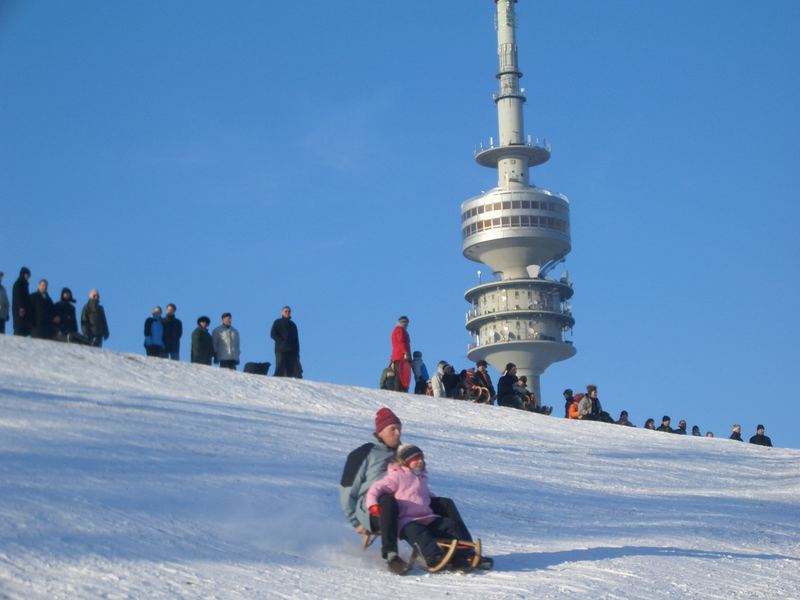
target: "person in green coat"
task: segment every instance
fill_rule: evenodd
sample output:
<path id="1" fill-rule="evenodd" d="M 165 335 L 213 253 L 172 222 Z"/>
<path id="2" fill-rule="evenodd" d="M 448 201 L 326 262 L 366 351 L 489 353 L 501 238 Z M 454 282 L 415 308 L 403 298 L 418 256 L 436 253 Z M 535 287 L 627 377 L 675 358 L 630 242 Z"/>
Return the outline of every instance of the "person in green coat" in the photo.
<path id="1" fill-rule="evenodd" d="M 211 365 L 213 354 L 213 344 L 212 337 L 207 329 L 210 324 L 210 318 L 206 316 L 201 316 L 197 321 L 197 328 L 192 332 L 191 351 L 191 362 L 200 364 Z"/>
<path id="2" fill-rule="evenodd" d="M 103 341 L 109 339 L 109 330 L 103 306 L 100 305 L 100 298 L 98 289 L 92 289 L 89 294 L 89 301 L 84 305 L 81 315 L 81 326 L 83 335 L 88 338 L 92 346 L 102 347 Z"/>

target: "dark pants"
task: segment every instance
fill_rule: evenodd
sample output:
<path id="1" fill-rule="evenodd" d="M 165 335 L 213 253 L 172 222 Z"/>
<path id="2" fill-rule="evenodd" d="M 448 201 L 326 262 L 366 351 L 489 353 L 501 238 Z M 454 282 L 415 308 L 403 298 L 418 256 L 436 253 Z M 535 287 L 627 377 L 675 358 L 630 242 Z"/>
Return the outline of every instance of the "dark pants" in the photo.
<path id="1" fill-rule="evenodd" d="M 517 409 L 524 409 L 522 402 L 517 395 L 510 396 L 498 397 L 497 402 L 498 405 Z"/>
<path id="2" fill-rule="evenodd" d="M 155 345 L 145 345 L 146 355 L 154 357 L 160 357 L 162 352 L 162 347 Z"/>
<path id="3" fill-rule="evenodd" d="M 299 356 L 297 352 L 276 352 L 276 364 L 274 372 L 274 376 L 281 376 L 299 378 L 301 377 L 300 369 Z"/>
<path id="4" fill-rule="evenodd" d="M 379 498 L 379 505 L 381 510 L 379 518 L 370 517 L 370 530 L 374 532 L 381 531 L 382 557 L 386 558 L 389 552 L 397 553 L 398 525 L 398 510 L 397 503 L 393 495 L 385 494 Z M 460 539 L 471 541 L 471 536 L 455 504 L 450 498 L 442 497 L 433 497 L 430 505 L 433 512 L 457 524 L 463 535 Z"/>
<path id="5" fill-rule="evenodd" d="M 417 547 L 429 566 L 432 566 L 441 559 L 436 556 L 441 556 L 442 552 L 437 543 L 437 538 L 456 539 L 470 541 L 469 533 L 461 522 L 445 517 L 439 517 L 428 525 L 414 521 L 407 524 L 401 532 L 401 537 L 412 545 Z"/>
<path id="6" fill-rule="evenodd" d="M 236 360 L 221 360 L 220 362 L 219 360 L 220 368 L 225 368 L 229 369 L 236 370 L 236 366 L 239 362 Z"/>
<path id="7" fill-rule="evenodd" d="M 179 360 L 179 351 L 174 351 L 176 352 L 163 352 L 161 355 L 162 358 L 167 358 L 173 360 Z"/>
<path id="8" fill-rule="evenodd" d="M 103 343 L 103 337 L 101 336 L 86 336 L 88 337 L 90 341 L 90 345 L 96 347 L 102 347 Z"/>
<path id="9" fill-rule="evenodd" d="M 6 330 L 6 320 L 0 320 L 0 334 L 5 334 Z"/>

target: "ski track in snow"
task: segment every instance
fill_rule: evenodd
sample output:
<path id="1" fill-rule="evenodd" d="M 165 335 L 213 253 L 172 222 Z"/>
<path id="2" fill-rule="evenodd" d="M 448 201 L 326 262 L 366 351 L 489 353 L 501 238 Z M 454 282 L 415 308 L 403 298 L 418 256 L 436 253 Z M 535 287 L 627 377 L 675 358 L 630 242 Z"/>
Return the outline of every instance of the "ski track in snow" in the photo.
<path id="1" fill-rule="evenodd" d="M 800 451 L 788 449 L 765 449 L 722 439 L 688 438 L 597 423 L 581 423 L 500 408 L 307 381 L 285 380 L 75 346 L 0 336 L 0 599 L 105 598 L 355 598 L 595 598 L 800 599 Z M 375 411 L 384 404 L 397 412 L 404 424 L 404 440 L 416 443 L 426 452 L 433 492 L 455 498 L 468 525 L 496 562 L 494 572 L 428 574 L 418 569 L 403 578 L 387 573 L 376 544 L 365 552 L 339 510 L 337 485 L 346 453 L 369 439 Z"/>

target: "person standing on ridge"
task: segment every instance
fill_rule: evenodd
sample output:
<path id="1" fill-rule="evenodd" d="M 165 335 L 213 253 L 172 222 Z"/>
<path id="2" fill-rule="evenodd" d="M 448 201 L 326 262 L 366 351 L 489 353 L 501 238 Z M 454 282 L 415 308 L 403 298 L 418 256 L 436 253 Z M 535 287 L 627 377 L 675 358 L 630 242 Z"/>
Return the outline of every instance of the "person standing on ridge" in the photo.
<path id="1" fill-rule="evenodd" d="M 19 276 L 13 285 L 12 292 L 13 329 L 16 336 L 30 336 L 31 302 L 29 288 L 29 281 L 31 273 L 28 268 L 23 266 L 20 270 Z"/>
<path id="2" fill-rule="evenodd" d="M 772 447 L 772 443 L 770 438 L 764 434 L 765 430 L 763 424 L 757 425 L 756 434 L 749 439 L 749 443 L 754 444 L 765 446 Z"/>
<path id="3" fill-rule="evenodd" d="M 182 336 L 182 321 L 175 316 L 176 308 L 175 304 L 169 303 L 166 308 L 166 316 L 162 319 L 163 335 L 163 357 L 174 360 L 179 360 L 180 346 L 180 340 Z"/>
<path id="4" fill-rule="evenodd" d="M 73 305 L 75 302 L 70 288 L 64 287 L 61 292 L 60 300 L 54 306 L 54 313 L 58 319 L 56 323 L 55 339 L 65 342 L 76 341 L 76 335 L 78 331 L 75 307 Z"/>
<path id="5" fill-rule="evenodd" d="M 212 337 L 207 328 L 210 324 L 210 318 L 206 316 L 200 316 L 197 321 L 197 327 L 192 334 L 191 357 L 191 362 L 199 364 L 211 365 L 214 352 Z"/>
<path id="6" fill-rule="evenodd" d="M 160 306 L 153 307 L 152 315 L 146 319 L 144 325 L 144 345 L 147 356 L 156 357 L 161 357 L 164 349 L 164 331 L 162 315 L 162 310 Z"/>
<path id="7" fill-rule="evenodd" d="M 214 354 L 214 360 L 219 363 L 220 367 L 235 370 L 239 363 L 240 347 L 240 340 L 238 331 L 232 325 L 232 317 L 231 313 L 227 312 L 221 315 L 222 324 L 215 328 L 212 334 L 212 338 Z"/>
<path id="8" fill-rule="evenodd" d="M 102 347 L 103 341 L 108 339 L 110 334 L 104 309 L 100 304 L 100 297 L 98 289 L 92 289 L 89 294 L 89 299 L 82 309 L 81 320 L 82 333 L 89 341 L 90 345 L 97 347 Z"/>
<path id="9" fill-rule="evenodd" d="M 730 439 L 742 442 L 743 440 L 741 436 L 741 428 L 740 424 L 734 424 L 732 430 L 732 432 L 728 439 Z"/>
<path id="10" fill-rule="evenodd" d="M 53 334 L 53 303 L 47 291 L 48 287 L 48 282 L 45 278 L 39 281 L 37 289 L 30 297 L 31 313 L 30 317 L 31 333 L 31 337 L 41 339 L 51 339 Z"/>
<path id="11" fill-rule="evenodd" d="M 424 395 L 427 388 L 427 383 L 430 377 L 426 366 L 423 360 L 421 351 L 413 351 L 412 367 L 415 383 L 414 393 L 417 394 Z"/>
<path id="12" fill-rule="evenodd" d="M 4 273 L 0 270 L 0 334 L 6 334 L 6 323 L 9 319 L 10 313 L 10 304 L 6 289 L 2 284 L 2 280 Z"/>
<path id="13" fill-rule="evenodd" d="M 411 366 L 412 355 L 410 345 L 410 337 L 407 330 L 409 319 L 407 316 L 401 316 L 392 332 L 391 337 L 392 350 L 391 357 L 396 374 L 395 383 L 395 391 L 407 392 L 410 384 L 412 371 Z"/>
<path id="14" fill-rule="evenodd" d="M 302 374 L 299 356 L 300 350 L 298 328 L 291 318 L 292 312 L 290 306 L 283 306 L 280 318 L 273 322 L 270 334 L 275 343 L 275 376 L 301 378 Z"/>

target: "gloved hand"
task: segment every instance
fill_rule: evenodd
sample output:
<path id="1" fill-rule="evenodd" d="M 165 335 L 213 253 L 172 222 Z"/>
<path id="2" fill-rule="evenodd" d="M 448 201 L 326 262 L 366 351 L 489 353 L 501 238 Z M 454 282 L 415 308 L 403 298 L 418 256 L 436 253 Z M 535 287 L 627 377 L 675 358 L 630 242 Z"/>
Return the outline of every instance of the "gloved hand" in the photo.
<path id="1" fill-rule="evenodd" d="M 368 509 L 368 511 L 370 515 L 377 518 L 380 517 L 380 506 L 376 504 L 375 505 L 371 505 Z"/>

